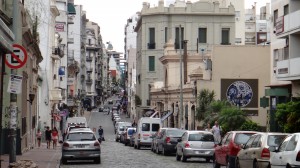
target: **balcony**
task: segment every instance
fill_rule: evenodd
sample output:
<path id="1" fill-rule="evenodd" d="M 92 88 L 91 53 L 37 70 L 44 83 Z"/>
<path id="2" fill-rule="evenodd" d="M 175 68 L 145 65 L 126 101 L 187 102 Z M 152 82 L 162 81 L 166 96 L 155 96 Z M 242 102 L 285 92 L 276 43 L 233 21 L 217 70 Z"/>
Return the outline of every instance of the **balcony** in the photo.
<path id="1" fill-rule="evenodd" d="M 74 44 L 74 38 L 68 38 L 67 40 L 68 44 Z"/>
<path id="2" fill-rule="evenodd" d="M 68 24 L 74 24 L 74 16 L 70 15 L 71 16 L 68 16 L 67 20 Z"/>
<path id="3" fill-rule="evenodd" d="M 297 11 L 296 11 L 287 15 L 279 17 L 276 20 L 276 26 L 275 24 L 276 30 L 276 35 L 279 37 L 283 37 L 289 34 L 293 34 L 300 33 L 300 10 L 299 10 Z"/>
<path id="4" fill-rule="evenodd" d="M 148 43 L 148 49 L 155 49 L 156 47 L 156 43 Z"/>
<path id="5" fill-rule="evenodd" d="M 93 68 L 89 67 L 87 67 L 86 70 L 88 72 L 92 72 L 93 70 Z"/>
<path id="6" fill-rule="evenodd" d="M 52 89 L 48 92 L 50 92 L 49 96 L 49 100 L 55 103 L 60 103 L 58 102 L 62 100 L 61 89 Z"/>
<path id="7" fill-rule="evenodd" d="M 289 51 L 288 48 L 278 49 L 278 53 L 274 59 L 274 60 L 278 60 L 276 63 L 277 66 L 275 67 L 277 68 L 276 72 L 276 76 L 278 80 L 283 80 L 281 81 L 290 80 L 299 80 L 300 78 L 300 57 L 292 58 L 290 58 L 291 56 Z"/>
<path id="8" fill-rule="evenodd" d="M 94 59 L 90 56 L 87 56 L 86 59 L 86 61 L 90 62 Z"/>
<path id="9" fill-rule="evenodd" d="M 90 78 L 86 80 L 86 84 L 92 84 L 93 82 L 91 78 Z"/>
<path id="10" fill-rule="evenodd" d="M 54 60 L 58 60 L 63 57 L 63 51 L 58 47 L 52 47 L 52 56 L 51 56 Z"/>

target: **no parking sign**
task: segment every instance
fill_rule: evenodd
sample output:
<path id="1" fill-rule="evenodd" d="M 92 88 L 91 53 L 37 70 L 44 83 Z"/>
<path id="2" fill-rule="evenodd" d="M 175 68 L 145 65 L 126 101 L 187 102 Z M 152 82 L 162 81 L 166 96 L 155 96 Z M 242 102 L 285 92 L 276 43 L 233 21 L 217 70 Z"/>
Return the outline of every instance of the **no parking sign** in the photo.
<path id="1" fill-rule="evenodd" d="M 16 44 L 13 44 L 13 53 L 9 54 L 6 54 L 6 57 L 5 62 L 8 67 L 12 69 L 16 69 L 20 68 L 26 64 L 27 58 L 27 53 L 24 47 L 20 45 Z"/>

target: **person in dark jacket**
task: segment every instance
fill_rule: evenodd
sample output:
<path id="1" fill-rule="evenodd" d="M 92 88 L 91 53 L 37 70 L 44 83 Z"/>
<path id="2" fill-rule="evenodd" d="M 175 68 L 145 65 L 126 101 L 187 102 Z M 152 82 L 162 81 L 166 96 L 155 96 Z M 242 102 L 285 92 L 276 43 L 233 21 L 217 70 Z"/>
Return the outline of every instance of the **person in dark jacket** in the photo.
<path id="1" fill-rule="evenodd" d="M 104 130 L 103 132 L 102 126 L 99 126 L 98 132 L 99 138 L 101 141 L 102 141 L 104 137 L 103 136 Z"/>

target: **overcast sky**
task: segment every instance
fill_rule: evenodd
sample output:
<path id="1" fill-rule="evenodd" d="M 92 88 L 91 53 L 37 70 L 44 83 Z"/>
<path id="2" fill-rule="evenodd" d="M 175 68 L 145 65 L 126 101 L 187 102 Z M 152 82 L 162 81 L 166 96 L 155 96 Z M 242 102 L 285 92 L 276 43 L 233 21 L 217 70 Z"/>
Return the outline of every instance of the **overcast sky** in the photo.
<path id="1" fill-rule="evenodd" d="M 124 27 L 127 22 L 127 19 L 134 15 L 138 11 L 142 10 L 142 2 L 148 2 L 152 5 L 150 6 L 157 5 L 159 0 L 75 0 L 75 5 L 83 5 L 83 10 L 86 10 L 87 18 L 91 21 L 98 23 L 104 43 L 110 41 L 116 51 L 120 52 L 124 52 Z M 257 1 L 257 7 L 263 6 L 271 0 L 245 0 L 245 8 L 249 8 Z M 165 5 L 169 1 L 173 0 L 165 0 Z M 191 0 L 193 3 L 199 0 Z"/>

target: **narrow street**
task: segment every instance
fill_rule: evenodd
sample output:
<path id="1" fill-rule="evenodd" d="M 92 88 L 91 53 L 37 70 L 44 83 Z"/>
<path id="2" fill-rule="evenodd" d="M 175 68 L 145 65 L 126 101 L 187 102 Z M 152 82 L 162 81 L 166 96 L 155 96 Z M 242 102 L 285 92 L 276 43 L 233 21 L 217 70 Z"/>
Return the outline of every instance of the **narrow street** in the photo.
<path id="1" fill-rule="evenodd" d="M 92 111 L 89 120 L 88 118 L 89 125 L 91 129 L 95 128 L 97 130 L 100 124 L 104 130 L 104 136 L 106 141 L 102 142 L 101 151 L 102 149 L 101 159 L 102 163 L 99 165 L 89 161 L 71 161 L 66 165 L 61 165 L 62 168 L 83 168 L 81 167 L 90 168 L 94 168 L 98 167 L 105 168 L 129 168 L 158 168 L 162 167 L 171 168 L 183 168 L 181 167 L 190 168 L 211 168 L 213 163 L 205 163 L 205 160 L 196 158 L 188 160 L 188 162 L 184 163 L 176 161 L 175 155 L 169 156 L 158 155 L 152 152 L 147 148 L 141 148 L 141 150 L 134 149 L 133 147 L 123 146 L 125 145 L 118 142 L 115 142 L 114 138 L 115 136 L 113 128 L 113 123 L 111 119 L 111 115 L 107 115 L 106 113 L 96 111 Z M 125 115 L 121 115 L 122 119 L 129 120 L 128 118 L 125 118 Z"/>

